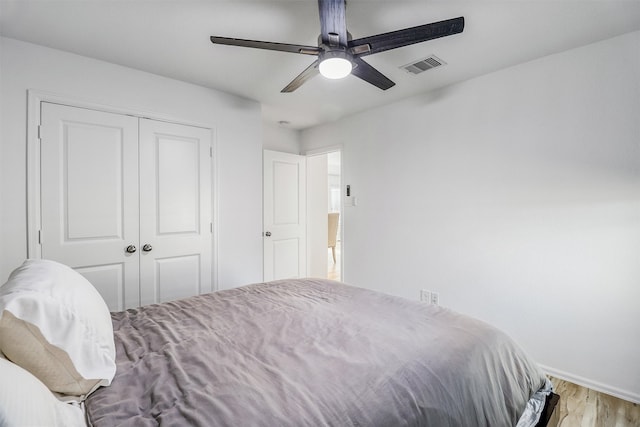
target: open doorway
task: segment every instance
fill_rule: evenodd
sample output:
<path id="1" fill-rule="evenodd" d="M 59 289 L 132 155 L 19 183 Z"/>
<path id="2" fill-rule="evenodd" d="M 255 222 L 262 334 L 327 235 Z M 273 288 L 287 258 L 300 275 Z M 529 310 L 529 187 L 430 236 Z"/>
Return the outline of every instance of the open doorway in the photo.
<path id="1" fill-rule="evenodd" d="M 328 173 L 327 175 L 328 207 L 328 257 L 327 262 L 328 266 L 327 273 L 327 278 L 334 280 L 341 280 L 341 248 L 342 244 L 341 233 L 341 225 L 343 217 L 341 203 L 341 151 L 335 151 L 327 154 Z"/>
<path id="2" fill-rule="evenodd" d="M 318 277 L 336 280 L 342 280 L 343 265 L 342 260 L 342 228 L 343 221 L 341 197 L 341 176 L 342 166 L 340 149 L 307 155 L 307 236 L 308 276 L 313 277 Z"/>

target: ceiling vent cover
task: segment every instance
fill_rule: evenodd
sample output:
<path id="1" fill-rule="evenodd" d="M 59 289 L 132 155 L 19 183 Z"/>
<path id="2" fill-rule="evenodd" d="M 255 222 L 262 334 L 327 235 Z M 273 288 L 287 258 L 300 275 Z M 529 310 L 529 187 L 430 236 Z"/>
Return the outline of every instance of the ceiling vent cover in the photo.
<path id="1" fill-rule="evenodd" d="M 399 67 L 412 74 L 419 74 L 423 72 L 446 64 L 446 63 L 434 55 L 428 57 Z"/>

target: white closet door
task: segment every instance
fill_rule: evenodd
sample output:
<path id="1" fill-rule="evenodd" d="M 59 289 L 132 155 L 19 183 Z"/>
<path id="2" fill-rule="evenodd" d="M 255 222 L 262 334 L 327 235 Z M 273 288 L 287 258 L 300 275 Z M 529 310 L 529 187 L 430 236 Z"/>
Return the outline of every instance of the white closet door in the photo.
<path id="1" fill-rule="evenodd" d="M 87 278 L 99 291 L 112 311 L 140 305 L 139 286 L 139 251 L 131 253 L 125 252 L 128 245 L 137 245 L 139 234 L 138 187 L 138 118 L 48 103 L 41 103 L 41 237 L 42 257 L 58 261 L 73 267 Z"/>
<path id="2" fill-rule="evenodd" d="M 144 119 L 140 119 L 140 247 L 141 305 L 171 300 L 212 291 L 211 272 L 212 235 L 211 230 L 211 130 Z"/>

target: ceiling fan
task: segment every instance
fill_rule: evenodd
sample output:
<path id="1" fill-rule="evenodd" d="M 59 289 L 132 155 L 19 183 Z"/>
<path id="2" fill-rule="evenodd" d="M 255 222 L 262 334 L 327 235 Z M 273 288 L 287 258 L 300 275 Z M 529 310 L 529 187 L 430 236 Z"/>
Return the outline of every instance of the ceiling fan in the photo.
<path id="1" fill-rule="evenodd" d="M 215 36 L 210 37 L 211 43 L 271 50 L 317 56 L 316 60 L 284 88 L 281 92 L 286 93 L 293 92 L 304 83 L 319 73 L 329 78 L 337 79 L 352 74 L 385 91 L 396 84 L 362 59 L 365 56 L 462 32 L 464 28 L 464 17 L 460 17 L 376 35 L 353 40 L 347 30 L 345 12 L 346 0 L 318 0 L 321 32 L 318 38 L 318 47 L 311 46 L 231 38 Z"/>

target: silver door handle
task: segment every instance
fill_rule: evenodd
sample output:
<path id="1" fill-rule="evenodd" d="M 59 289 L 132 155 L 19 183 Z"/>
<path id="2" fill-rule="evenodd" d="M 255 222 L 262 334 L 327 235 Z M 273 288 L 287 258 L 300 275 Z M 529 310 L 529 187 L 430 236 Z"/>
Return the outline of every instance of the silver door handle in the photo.
<path id="1" fill-rule="evenodd" d="M 151 245 L 149 244 L 145 244 L 142 248 L 143 251 L 145 252 L 149 252 L 153 249 Z"/>
<path id="2" fill-rule="evenodd" d="M 268 232 L 265 232 L 265 236 L 268 237 L 270 237 L 272 235 L 270 231 L 266 231 Z"/>
<path id="3" fill-rule="evenodd" d="M 130 245 L 126 247 L 126 252 L 129 253 L 135 253 L 137 249 L 135 245 Z"/>

